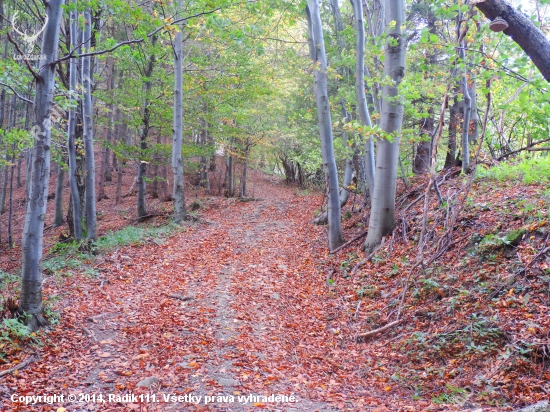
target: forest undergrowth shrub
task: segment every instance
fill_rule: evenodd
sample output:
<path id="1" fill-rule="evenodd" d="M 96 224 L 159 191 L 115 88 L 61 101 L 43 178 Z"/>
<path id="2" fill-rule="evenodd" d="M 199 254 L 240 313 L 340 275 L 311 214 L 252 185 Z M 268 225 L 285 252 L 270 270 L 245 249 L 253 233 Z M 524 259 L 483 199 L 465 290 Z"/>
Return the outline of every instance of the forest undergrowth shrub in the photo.
<path id="1" fill-rule="evenodd" d="M 545 183 L 550 182 L 550 156 L 529 157 L 525 155 L 518 159 L 515 163 L 507 162 L 500 163 L 499 165 L 488 168 L 479 168 L 477 174 L 477 179 L 484 179 L 500 181 L 516 181 L 520 180 L 527 184 L 536 183 Z"/>

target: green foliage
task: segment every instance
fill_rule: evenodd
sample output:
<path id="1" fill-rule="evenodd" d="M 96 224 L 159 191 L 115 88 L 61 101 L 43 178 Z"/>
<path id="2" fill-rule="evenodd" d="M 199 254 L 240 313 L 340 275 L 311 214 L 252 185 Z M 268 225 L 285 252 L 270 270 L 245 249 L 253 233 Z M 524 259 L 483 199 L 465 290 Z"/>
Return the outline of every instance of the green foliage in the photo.
<path id="1" fill-rule="evenodd" d="M 17 319 L 3 319 L 0 328 L 0 339 L 5 340 L 10 340 L 14 338 L 26 338 L 30 336 L 31 331 L 22 323 Z"/>
<path id="2" fill-rule="evenodd" d="M 550 156 L 538 156 L 536 157 L 523 157 L 518 163 L 510 163 L 504 162 L 496 166 L 489 168 L 478 168 L 477 179 L 485 179 L 499 181 L 516 181 L 520 180 L 527 184 L 536 183 L 546 183 L 550 182 Z"/>
<path id="3" fill-rule="evenodd" d="M 432 401 L 436 404 L 453 404 L 460 403 L 464 401 L 467 395 L 467 391 L 461 388 L 455 387 L 447 383 L 446 386 L 447 390 L 443 393 L 439 395 L 432 398 Z"/>

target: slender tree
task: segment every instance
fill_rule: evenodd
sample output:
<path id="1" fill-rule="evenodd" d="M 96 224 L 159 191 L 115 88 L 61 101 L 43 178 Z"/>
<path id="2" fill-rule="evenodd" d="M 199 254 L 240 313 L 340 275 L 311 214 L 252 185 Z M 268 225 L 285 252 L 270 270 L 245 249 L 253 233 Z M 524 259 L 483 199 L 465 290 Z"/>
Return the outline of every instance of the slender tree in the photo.
<path id="1" fill-rule="evenodd" d="M 362 0 L 352 0 L 353 7 L 356 25 L 356 95 L 359 117 L 363 126 L 373 127 L 367 105 L 367 100 L 365 90 L 365 66 L 364 62 L 365 54 L 365 31 L 364 26 Z M 374 197 L 375 164 L 374 143 L 372 137 L 367 135 L 364 149 L 365 153 L 364 162 L 365 175 L 371 199 Z"/>
<path id="2" fill-rule="evenodd" d="M 78 186 L 78 169 L 76 151 L 76 126 L 77 120 L 75 107 L 77 102 L 75 96 L 77 92 L 77 58 L 71 58 L 69 62 L 69 82 L 71 101 L 71 106 L 69 110 L 68 135 L 68 141 L 69 183 L 71 204 L 70 209 L 72 216 L 72 226 L 75 240 L 80 241 L 83 235 L 82 228 L 81 201 Z M 78 17 L 76 9 L 70 12 L 70 43 L 73 48 L 78 44 Z M 75 7 L 77 0 L 73 0 Z"/>
<path id="3" fill-rule="evenodd" d="M 381 128 L 387 135 L 379 139 L 377 149 L 374 194 L 371 201 L 371 212 L 368 233 L 365 243 L 365 249 L 369 250 L 378 245 L 383 237 L 391 233 L 395 224 L 395 199 L 399 154 L 400 134 L 404 110 L 399 93 L 398 87 L 405 75 L 406 40 L 403 36 L 402 27 L 404 23 L 405 5 L 404 0 L 385 0 L 386 44 L 385 48 L 384 77 L 388 79 L 383 86 L 382 95 Z"/>
<path id="4" fill-rule="evenodd" d="M 181 28 L 176 32 L 174 47 L 174 95 L 173 118 L 173 134 L 172 157 L 172 164 L 174 184 L 173 185 L 174 211 L 174 220 L 179 223 L 185 220 L 186 214 L 185 206 L 184 189 L 183 161 L 182 156 L 183 120 L 183 87 L 182 56 L 183 36 Z M 177 12 L 177 17 L 181 11 L 182 4 L 181 0 L 177 0 Z"/>
<path id="5" fill-rule="evenodd" d="M 343 243 L 343 238 L 341 224 L 341 212 L 337 171 L 334 153 L 331 117 L 327 83 L 327 63 L 319 5 L 317 0 L 310 0 L 307 5 L 306 12 L 308 22 L 310 55 L 314 64 L 314 82 L 321 142 L 323 164 L 328 183 L 328 241 L 330 250 L 334 250 Z"/>
<path id="6" fill-rule="evenodd" d="M 63 0 L 50 0 L 45 3 L 48 19 L 43 36 L 41 52 L 42 58 L 39 63 L 39 70 L 34 73 L 36 84 L 35 103 L 35 121 L 32 131 L 34 138 L 34 146 L 32 152 L 32 171 L 29 177 L 31 181 L 24 224 L 22 244 L 22 281 L 19 313 L 26 316 L 26 323 L 32 330 L 44 325 L 42 295 L 42 270 L 43 234 L 47 203 L 50 169 L 51 123 L 50 117 L 55 81 L 55 61 L 57 57 Z"/>
<path id="7" fill-rule="evenodd" d="M 85 194 L 86 198 L 86 218 L 87 240 L 92 241 L 96 239 L 97 233 L 96 199 L 95 190 L 95 160 L 94 162 L 93 131 L 92 84 L 91 77 L 93 76 L 91 60 L 91 56 L 84 56 L 82 63 L 82 77 L 84 92 L 83 105 L 83 121 L 86 175 L 85 179 L 86 183 L 86 190 Z M 84 13 L 84 29 L 83 33 L 84 41 L 84 53 L 86 53 L 91 49 L 92 29 L 92 14 L 90 9 Z"/>

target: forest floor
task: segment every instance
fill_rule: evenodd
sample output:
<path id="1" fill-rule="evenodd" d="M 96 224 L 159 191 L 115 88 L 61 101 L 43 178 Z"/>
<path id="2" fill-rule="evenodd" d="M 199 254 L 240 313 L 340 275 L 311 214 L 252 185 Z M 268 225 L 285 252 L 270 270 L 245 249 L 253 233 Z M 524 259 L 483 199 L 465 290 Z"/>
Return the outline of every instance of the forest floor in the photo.
<path id="1" fill-rule="evenodd" d="M 357 270 L 351 270 L 363 256 L 355 244 L 332 256 L 326 252 L 326 228 L 311 225 L 312 212 L 321 206 L 323 195 L 286 186 L 259 171 L 253 173 L 256 200 L 245 202 L 217 197 L 204 198 L 198 221 L 173 234 L 161 233 L 148 241 L 115 248 L 83 262 L 84 268 L 73 267 L 48 275 L 43 289 L 52 314 L 58 313 L 60 322 L 32 337 L 31 341 L 5 354 L 4 371 L 30 359 L 28 366 L 0 378 L 0 409 L 7 411 L 119 411 L 205 410 L 235 411 L 268 410 L 291 411 L 362 411 L 477 410 L 507 410 L 548 398 L 550 376 L 545 344 L 549 333 L 548 304 L 549 284 L 544 257 L 533 259 L 548 246 L 548 221 L 537 217 L 536 210 L 547 210 L 549 204 L 540 187 L 510 183 L 490 192 L 483 184 L 475 184 L 472 198 L 459 219 L 454 243 L 439 261 L 414 276 L 410 286 L 404 286 L 415 259 L 423 201 L 404 211 L 422 192 L 422 182 L 400 193 L 403 225 L 373 258 Z M 358 340 L 357 334 L 392 322 L 404 287 L 409 291 L 403 308 L 405 323 L 367 341 Z M 65 394 L 65 400 L 51 405 L 26 405 L 10 401 L 11 396 Z M 366 214 L 354 213 L 358 204 L 351 204 L 345 225 L 348 240 L 365 229 Z M 428 235 L 433 244 L 443 230 L 446 210 L 430 207 Z M 503 244 L 498 233 L 526 227 L 519 247 Z M 461 178 L 441 185 L 447 195 L 460 190 Z M 4 254 L 1 262 L 3 270 L 13 270 L 13 256 Z M 253 396 L 272 395 L 291 397 L 278 402 Z M 149 220 L 148 226 L 162 225 L 162 217 Z M 435 244 L 427 247 L 426 256 L 435 251 Z M 69 394 L 76 396 L 76 403 L 66 402 Z M 131 393 L 134 398 L 116 398 Z"/>

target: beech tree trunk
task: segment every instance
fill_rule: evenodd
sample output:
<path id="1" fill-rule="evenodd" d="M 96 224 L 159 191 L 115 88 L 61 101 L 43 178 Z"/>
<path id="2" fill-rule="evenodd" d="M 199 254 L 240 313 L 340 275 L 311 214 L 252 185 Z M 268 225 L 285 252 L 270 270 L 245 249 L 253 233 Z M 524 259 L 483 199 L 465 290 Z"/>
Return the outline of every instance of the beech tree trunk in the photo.
<path id="1" fill-rule="evenodd" d="M 7 240 L 8 244 L 11 248 L 14 245 L 12 233 L 13 206 L 13 186 L 15 163 L 15 159 L 16 147 L 13 143 L 12 150 L 13 156 L 12 154 L 11 163 L 10 170 L 11 168 L 9 183 L 10 186 L 9 191 L 9 210 L 8 219 Z"/>
<path id="2" fill-rule="evenodd" d="M 64 222 L 63 217 L 63 192 L 64 180 L 65 172 L 61 164 L 57 164 L 57 178 L 56 182 L 55 203 L 55 212 L 53 226 L 56 227 L 62 226 Z"/>
<path id="3" fill-rule="evenodd" d="M 155 55 L 153 50 L 149 59 L 144 75 L 147 80 L 144 85 L 144 97 L 143 108 L 142 127 L 140 137 L 140 145 L 141 155 L 144 157 L 147 149 L 147 139 L 150 126 L 150 117 L 151 113 L 149 105 L 150 105 L 150 98 L 152 83 L 151 78 L 156 60 Z M 147 162 L 140 159 L 138 164 L 137 183 L 137 202 L 138 220 L 140 220 L 147 215 L 146 206 L 146 182 L 145 182 Z M 156 43 L 156 36 L 154 36 L 152 40 L 153 48 Z"/>
<path id="4" fill-rule="evenodd" d="M 86 218 L 87 240 L 92 241 L 97 238 L 97 220 L 96 211 L 95 178 L 95 166 L 93 140 L 92 101 L 91 78 L 93 74 L 91 67 L 91 56 L 83 57 L 82 64 L 82 76 L 84 92 L 83 105 L 83 122 L 86 174 L 85 178 L 86 190 L 85 194 L 86 200 Z M 84 13 L 85 24 L 84 29 L 84 53 L 88 52 L 91 47 L 91 38 L 92 14 L 90 9 Z"/>
<path id="5" fill-rule="evenodd" d="M 353 158 L 347 155 L 345 162 L 345 168 L 342 186 L 340 190 L 340 205 L 341 207 L 345 206 L 349 198 L 350 193 L 348 189 L 352 181 L 353 173 Z M 295 169 L 293 166 L 293 175 L 296 176 L 293 181 L 296 181 L 296 177 L 298 180 L 300 185 L 303 185 L 303 172 L 299 163 L 297 163 Z M 315 218 L 314 223 L 315 225 L 327 224 L 328 220 L 328 211 Z M 344 122 L 348 122 L 350 119 L 349 113 L 347 111 L 344 100 L 342 103 L 342 114 Z M 344 147 L 348 148 L 347 138 L 348 140 L 347 133 L 342 129 L 342 138 Z"/>
<path id="6" fill-rule="evenodd" d="M 174 220 L 178 224 L 184 221 L 186 217 L 184 189 L 184 178 L 182 152 L 183 126 L 183 74 L 182 63 L 183 55 L 182 51 L 183 45 L 183 38 L 182 29 L 180 26 L 175 36 L 174 51 L 174 104 L 173 127 L 172 161 L 173 177 Z M 176 17 L 181 12 L 182 4 L 181 0 L 177 0 L 177 8 Z"/>
<path id="7" fill-rule="evenodd" d="M 106 137 L 107 145 L 103 152 L 103 158 L 101 164 L 101 168 L 99 177 L 97 201 L 100 201 L 107 198 L 105 191 L 105 182 L 112 180 L 111 172 L 110 157 L 111 151 L 109 147 L 112 139 L 112 133 L 114 118 L 114 106 L 112 102 L 107 105 L 108 116 L 107 133 Z M 114 87 L 114 79 L 115 75 L 114 70 L 114 61 L 109 58 L 109 72 L 107 86 L 107 93 L 111 92 Z"/>
<path id="8" fill-rule="evenodd" d="M 76 154 L 76 125 L 77 121 L 74 95 L 76 94 L 77 82 L 77 58 L 71 58 L 69 62 L 69 79 L 71 94 L 71 108 L 69 109 L 68 140 L 69 178 L 70 198 L 71 203 L 69 208 L 70 214 L 67 219 L 73 221 L 69 223 L 69 227 L 72 228 L 71 232 L 77 242 L 82 239 L 82 226 L 81 203 L 78 185 L 78 168 Z M 70 44 L 73 49 L 78 43 L 78 15 L 76 11 L 71 11 L 70 16 L 71 23 L 70 28 Z M 72 1 L 76 4 L 76 0 Z"/>
<path id="9" fill-rule="evenodd" d="M 233 156 L 229 155 L 226 158 L 226 196 L 229 197 L 233 197 L 235 192 L 234 170 L 233 163 Z"/>
<path id="10" fill-rule="evenodd" d="M 341 220 L 341 211 L 337 171 L 334 153 L 331 116 L 328 96 L 327 75 L 327 63 L 319 5 L 317 0 L 309 0 L 306 9 L 306 13 L 308 21 L 310 54 L 314 64 L 314 80 L 320 133 L 323 164 L 328 184 L 328 244 L 330 250 L 334 250 L 344 242 L 342 233 Z"/>
<path id="11" fill-rule="evenodd" d="M 405 75 L 405 69 L 406 41 L 401 30 L 405 20 L 405 0 L 385 0 L 386 43 L 384 67 L 384 77 L 391 78 L 392 83 L 385 82 L 382 92 L 381 128 L 388 134 L 392 135 L 391 139 L 383 138 L 379 140 L 376 159 L 376 171 L 373 196 L 371 202 L 371 212 L 368 233 L 365 243 L 365 250 L 371 250 L 379 244 L 383 237 L 391 233 L 395 224 L 395 202 L 400 136 L 404 109 L 399 97 L 398 86 Z"/>
<path id="12" fill-rule="evenodd" d="M 43 317 L 42 288 L 42 265 L 44 221 L 46 213 L 50 168 L 51 128 L 51 122 L 50 118 L 55 82 L 55 65 L 51 63 L 56 60 L 59 42 L 60 24 L 63 12 L 62 10 L 63 0 L 50 0 L 45 3 L 48 19 L 43 36 L 41 51 L 43 57 L 39 63 L 40 69 L 35 77 L 36 83 L 35 106 L 35 121 L 32 131 L 34 138 L 34 143 L 32 155 L 32 171 L 28 179 L 31 181 L 24 224 L 22 244 L 22 278 L 19 313 L 25 316 L 27 325 L 34 330 L 46 323 Z"/>
<path id="13" fill-rule="evenodd" d="M 356 27 L 356 96 L 360 120 L 363 126 L 372 127 L 372 123 L 368 109 L 365 91 L 365 67 L 364 63 L 365 51 L 365 34 L 363 16 L 362 0 L 353 0 L 352 3 L 355 17 Z M 365 153 L 364 166 L 365 176 L 371 199 L 373 198 L 373 194 L 375 175 L 375 166 L 374 143 L 372 137 L 365 135 L 365 145 L 364 149 Z"/>

